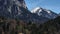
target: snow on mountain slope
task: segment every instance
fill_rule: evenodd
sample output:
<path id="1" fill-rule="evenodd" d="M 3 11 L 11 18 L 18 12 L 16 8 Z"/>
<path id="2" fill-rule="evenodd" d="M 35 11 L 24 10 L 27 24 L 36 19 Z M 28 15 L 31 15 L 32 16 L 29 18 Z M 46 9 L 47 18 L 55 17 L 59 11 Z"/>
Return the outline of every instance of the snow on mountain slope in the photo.
<path id="1" fill-rule="evenodd" d="M 47 17 L 45 18 L 53 19 L 57 17 L 59 15 L 55 13 L 50 10 L 45 9 L 40 7 L 38 7 L 34 9 L 30 12 L 33 13 L 38 14 L 40 16 Z"/>

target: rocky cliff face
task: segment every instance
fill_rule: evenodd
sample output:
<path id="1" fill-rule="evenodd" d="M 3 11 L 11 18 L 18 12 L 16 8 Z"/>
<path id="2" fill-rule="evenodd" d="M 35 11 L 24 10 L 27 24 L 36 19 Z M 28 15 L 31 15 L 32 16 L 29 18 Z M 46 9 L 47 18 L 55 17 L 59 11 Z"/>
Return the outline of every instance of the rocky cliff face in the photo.
<path id="1" fill-rule="evenodd" d="M 15 17 L 17 15 L 22 13 L 21 7 L 24 7 L 22 8 L 27 9 L 26 5 L 24 1 L 25 0 L 0 0 L 0 16 L 11 17 Z"/>

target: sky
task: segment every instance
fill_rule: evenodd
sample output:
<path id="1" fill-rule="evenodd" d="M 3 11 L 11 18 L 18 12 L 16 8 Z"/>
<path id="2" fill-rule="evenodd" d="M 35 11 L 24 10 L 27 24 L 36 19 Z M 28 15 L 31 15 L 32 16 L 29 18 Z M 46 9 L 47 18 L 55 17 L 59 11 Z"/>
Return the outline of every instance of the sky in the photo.
<path id="1" fill-rule="evenodd" d="M 30 11 L 37 7 L 41 7 L 46 9 L 51 10 L 56 13 L 60 13 L 60 0 L 25 0 L 25 2 L 27 6 Z"/>

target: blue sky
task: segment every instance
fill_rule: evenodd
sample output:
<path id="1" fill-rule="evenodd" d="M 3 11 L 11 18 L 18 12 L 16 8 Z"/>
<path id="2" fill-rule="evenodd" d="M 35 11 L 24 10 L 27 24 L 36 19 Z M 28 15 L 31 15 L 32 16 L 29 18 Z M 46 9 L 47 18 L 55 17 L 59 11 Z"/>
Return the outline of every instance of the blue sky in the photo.
<path id="1" fill-rule="evenodd" d="M 47 9 L 51 10 L 56 13 L 60 13 L 60 0 L 25 0 L 25 2 L 27 6 L 30 11 L 35 8 L 38 7 L 46 8 Z"/>

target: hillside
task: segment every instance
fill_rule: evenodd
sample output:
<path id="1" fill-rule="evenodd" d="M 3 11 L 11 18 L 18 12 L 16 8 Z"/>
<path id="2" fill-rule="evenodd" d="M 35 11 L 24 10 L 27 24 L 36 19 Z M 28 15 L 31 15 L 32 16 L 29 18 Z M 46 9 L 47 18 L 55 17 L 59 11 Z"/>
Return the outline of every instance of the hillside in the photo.
<path id="1" fill-rule="evenodd" d="M 33 23 L 30 21 L 26 23 L 26 22 L 21 20 L 15 19 L 7 19 L 3 17 L 0 17 L 0 34 L 22 34 L 20 33 L 27 34 L 59 34 L 60 32 L 60 17 L 57 17 L 57 18 L 53 20 L 49 20 L 49 21 L 43 24 L 38 25 Z"/>

